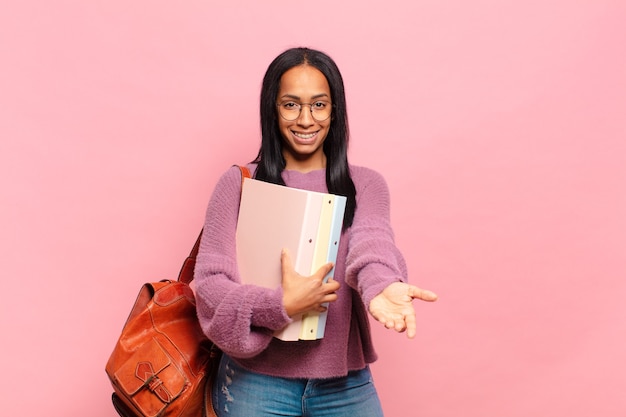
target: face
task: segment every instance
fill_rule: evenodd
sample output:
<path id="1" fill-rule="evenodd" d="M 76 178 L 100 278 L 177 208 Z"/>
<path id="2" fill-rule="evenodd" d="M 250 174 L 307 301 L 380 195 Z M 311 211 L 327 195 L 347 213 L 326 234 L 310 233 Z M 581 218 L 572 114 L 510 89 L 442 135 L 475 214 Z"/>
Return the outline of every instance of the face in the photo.
<path id="1" fill-rule="evenodd" d="M 328 82 L 322 72 L 312 66 L 302 65 L 290 69 L 282 75 L 277 99 L 277 103 L 283 103 L 283 109 L 301 105 L 301 110 L 298 116 L 292 121 L 287 120 L 278 113 L 278 126 L 284 141 L 283 148 L 283 155 L 286 161 L 286 169 L 305 171 L 325 168 L 326 160 L 323 150 L 323 144 L 330 130 L 331 116 L 322 121 L 316 120 L 311 111 L 311 105 L 318 120 L 322 118 L 318 115 L 323 114 L 322 106 L 331 106 L 331 96 Z"/>

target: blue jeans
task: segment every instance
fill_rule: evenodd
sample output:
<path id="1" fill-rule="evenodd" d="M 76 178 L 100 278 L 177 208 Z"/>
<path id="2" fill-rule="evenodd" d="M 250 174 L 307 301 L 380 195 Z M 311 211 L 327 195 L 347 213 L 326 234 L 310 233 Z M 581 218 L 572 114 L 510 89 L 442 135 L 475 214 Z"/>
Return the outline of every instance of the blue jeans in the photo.
<path id="1" fill-rule="evenodd" d="M 218 417 L 255 417 L 278 416 L 309 417 L 382 417 L 383 413 L 379 399 L 374 386 L 369 368 L 351 372 L 345 377 L 326 379 L 289 379 L 269 376 L 252 372 L 240 367 L 226 355 L 223 355 L 213 389 L 213 404 Z"/>

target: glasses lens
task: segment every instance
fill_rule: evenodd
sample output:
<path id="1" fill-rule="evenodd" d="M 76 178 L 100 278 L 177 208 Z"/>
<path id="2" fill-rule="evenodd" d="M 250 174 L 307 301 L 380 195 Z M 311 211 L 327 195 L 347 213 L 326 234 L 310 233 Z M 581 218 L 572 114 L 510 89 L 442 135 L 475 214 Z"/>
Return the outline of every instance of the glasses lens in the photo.
<path id="1" fill-rule="evenodd" d="M 311 104 L 310 106 L 313 118 L 318 121 L 324 121 L 330 117 L 331 113 L 332 107 L 331 103 L 324 101 L 318 101 Z"/>
<path id="2" fill-rule="evenodd" d="M 300 113 L 301 106 L 297 103 L 290 101 L 285 101 L 278 104 L 279 112 L 280 114 L 285 120 L 292 121 L 296 120 L 299 117 Z"/>

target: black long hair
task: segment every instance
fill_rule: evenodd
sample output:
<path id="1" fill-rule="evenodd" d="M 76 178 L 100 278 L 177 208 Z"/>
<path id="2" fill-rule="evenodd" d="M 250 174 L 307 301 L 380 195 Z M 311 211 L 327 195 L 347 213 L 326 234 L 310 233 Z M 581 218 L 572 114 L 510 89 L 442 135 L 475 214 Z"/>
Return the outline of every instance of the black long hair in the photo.
<path id="1" fill-rule="evenodd" d="M 325 53 L 307 48 L 291 48 L 279 55 L 269 66 L 263 80 L 260 99 L 260 118 L 262 138 L 261 146 L 254 162 L 259 164 L 254 178 L 276 184 L 285 185 L 281 174 L 286 165 L 282 151 L 283 139 L 278 126 L 278 114 L 276 102 L 282 75 L 291 68 L 302 65 L 309 65 L 319 70 L 327 79 L 330 89 L 333 106 L 329 132 L 322 147 L 326 157 L 326 182 L 329 193 L 348 197 L 343 226 L 344 230 L 352 225 L 356 208 L 356 189 L 350 174 L 347 157 L 349 134 L 346 100 L 342 76 L 335 62 Z"/>

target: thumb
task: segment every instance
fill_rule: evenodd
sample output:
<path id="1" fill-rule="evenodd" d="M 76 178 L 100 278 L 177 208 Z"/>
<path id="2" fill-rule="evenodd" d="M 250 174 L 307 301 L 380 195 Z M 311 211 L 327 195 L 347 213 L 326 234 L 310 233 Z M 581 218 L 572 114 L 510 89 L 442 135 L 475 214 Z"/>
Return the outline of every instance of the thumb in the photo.
<path id="1" fill-rule="evenodd" d="M 435 301 L 439 298 L 435 293 L 429 290 L 422 289 L 418 287 L 414 286 L 410 286 L 409 290 L 409 294 L 412 298 L 431 302 Z"/>
<path id="2" fill-rule="evenodd" d="M 292 262 L 290 253 L 288 249 L 287 248 L 283 248 L 281 252 L 281 270 L 283 278 L 286 274 L 294 269 Z"/>

